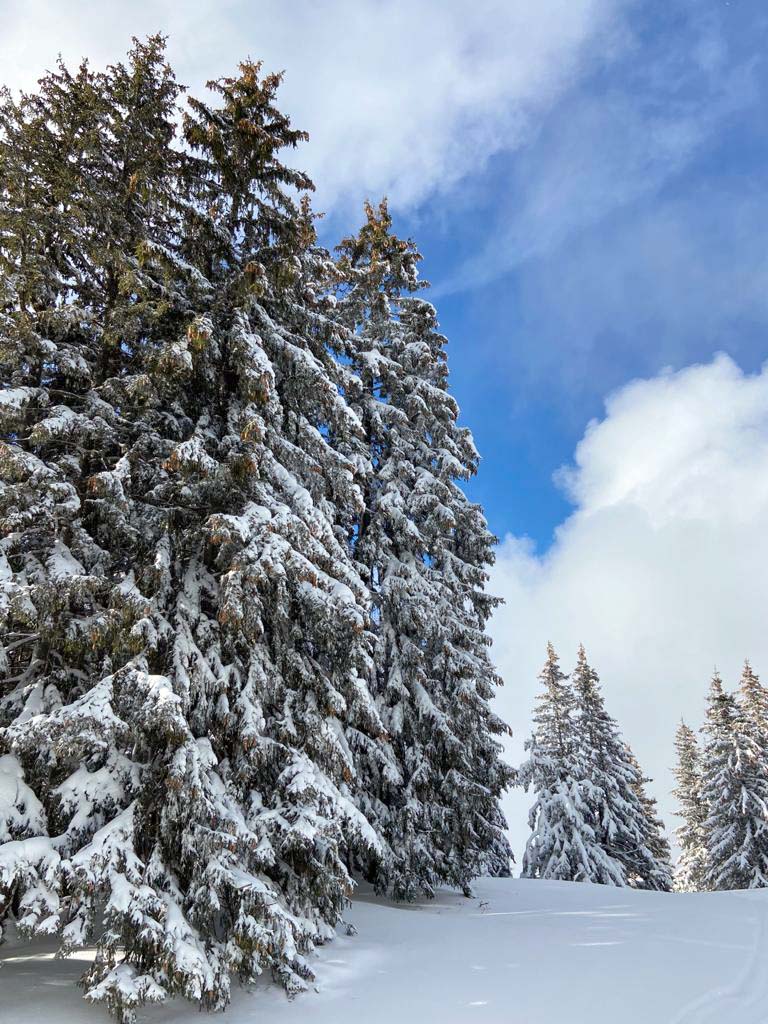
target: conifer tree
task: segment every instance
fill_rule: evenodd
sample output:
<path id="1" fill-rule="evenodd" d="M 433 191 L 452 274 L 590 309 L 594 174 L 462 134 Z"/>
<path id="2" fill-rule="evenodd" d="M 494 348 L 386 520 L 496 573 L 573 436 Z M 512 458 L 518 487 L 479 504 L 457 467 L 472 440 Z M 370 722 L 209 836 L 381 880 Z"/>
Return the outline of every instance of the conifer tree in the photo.
<path id="1" fill-rule="evenodd" d="M 761 752 L 761 758 L 768 759 L 768 692 L 752 668 L 749 660 L 745 660 L 739 687 L 738 701 L 742 713 L 745 730 Z"/>
<path id="2" fill-rule="evenodd" d="M 675 887 L 681 891 L 699 891 L 704 889 L 707 859 L 704 841 L 704 826 L 706 818 L 706 808 L 702 792 L 701 759 L 696 734 L 682 720 L 676 732 L 675 745 L 677 756 L 677 764 L 674 770 L 677 786 L 674 792 L 679 804 L 682 821 L 676 832 L 681 851 L 675 870 Z"/>
<path id="3" fill-rule="evenodd" d="M 335 509 L 361 507 L 359 423 L 339 393 L 345 370 L 332 356 L 336 328 L 328 316 L 330 259 L 316 247 L 309 208 L 291 197 L 310 182 L 280 162 L 279 151 L 303 138 L 273 104 L 280 79 L 243 64 L 240 77 L 213 83 L 215 105 L 195 101 L 183 127 L 191 153 L 174 143 L 178 88 L 165 61 L 161 38 L 135 44 L 127 62 L 97 74 L 84 65 L 72 76 L 63 65 L 17 102 L 6 92 L 0 106 L 0 350 L 1 484 L 0 768 L 14 779 L 17 797 L 0 827 L 0 922 L 12 913 L 23 933 L 59 933 L 65 952 L 94 937 L 98 955 L 83 980 L 88 998 L 105 1002 L 120 1021 L 131 1021 L 137 1005 L 180 993 L 209 1009 L 226 1004 L 231 975 L 249 981 L 266 968 L 294 992 L 312 975 L 306 953 L 333 930 L 349 892 L 348 851 L 375 861 L 385 853 L 379 837 L 351 800 L 357 771 L 350 738 L 365 736 L 373 746 L 384 731 L 367 685 L 370 661 L 366 588 L 348 555 Z"/>
<path id="4" fill-rule="evenodd" d="M 568 676 L 561 670 L 558 657 L 552 645 L 548 644 L 546 662 L 539 676 L 544 690 L 538 695 L 534 716 L 534 733 L 525 744 L 530 756 L 519 769 L 519 782 L 526 790 L 532 787 L 536 800 L 529 813 L 529 823 L 532 833 L 527 842 L 521 871 L 522 877 L 582 881 L 610 881 L 617 885 L 623 884 L 623 875 L 618 866 L 605 856 L 600 847 L 589 807 L 584 801 L 575 728 L 576 701 Z"/>
<path id="5" fill-rule="evenodd" d="M 768 789 L 763 752 L 754 735 L 754 725 L 733 695 L 724 690 L 717 672 L 711 682 L 704 732 L 707 739 L 702 758 L 702 792 L 707 811 L 703 831 L 707 862 L 704 877 L 704 887 L 711 890 L 765 887 L 768 883 Z"/>
<path id="6" fill-rule="evenodd" d="M 633 754 L 622 738 L 616 722 L 606 711 L 597 673 L 588 663 L 585 650 L 582 645 L 578 652 L 577 665 L 572 677 L 576 706 L 574 724 L 577 769 L 596 842 L 605 857 L 605 866 L 593 880 L 642 888 L 668 890 L 671 886 L 669 848 L 653 801 L 644 789 L 645 779 Z"/>
<path id="7" fill-rule="evenodd" d="M 645 785 L 654 780 L 644 774 L 631 748 L 626 744 L 626 753 L 628 761 L 635 771 L 635 783 L 633 787 L 643 812 L 643 821 L 645 844 L 653 859 L 650 873 L 638 875 L 638 887 L 668 891 L 673 888 L 673 874 L 670 843 L 666 835 L 664 823 L 659 815 L 657 800 L 649 794 Z"/>
<path id="8" fill-rule="evenodd" d="M 531 832 L 523 865 L 523 875 L 665 890 L 671 887 L 669 848 L 652 799 L 643 787 L 646 781 L 630 749 L 622 739 L 615 721 L 606 713 L 598 677 L 581 646 L 571 684 L 561 670 L 554 650 L 549 644 L 547 662 L 540 677 L 544 686 L 534 716 L 534 735 L 527 745 L 531 755 L 519 771 L 522 785 L 534 787 L 536 801 L 530 813 Z"/>
<path id="9" fill-rule="evenodd" d="M 152 37 L 104 72 L 58 66 L 34 94 L 0 99 L 0 770 L 15 798 L 0 808 L 0 929 L 10 914 L 24 934 L 59 934 L 63 953 L 95 940 L 98 955 L 83 980 L 87 998 L 104 1002 L 121 1022 L 132 1021 L 137 1005 L 181 994 L 209 1010 L 226 1005 L 231 977 L 249 981 L 267 969 L 292 993 L 307 984 L 312 945 L 331 936 L 351 891 L 351 864 L 400 897 L 508 870 L 509 851 L 498 799 L 512 772 L 499 760 L 502 723 L 488 707 L 499 680 L 489 660 L 485 624 L 496 602 L 483 591 L 494 543 L 481 512 L 457 486 L 475 471 L 478 456 L 448 392 L 444 347 L 432 306 L 415 297 L 417 252 L 393 236 L 386 207 L 372 211 L 359 237 L 344 243 L 338 264 L 317 244 L 307 176 L 283 164 L 281 152 L 305 139 L 275 105 L 280 79 L 247 62 L 236 77 L 209 82 L 210 99 L 191 99 L 178 136 L 180 93 L 158 37 Z"/>
<path id="10" fill-rule="evenodd" d="M 369 203 L 362 230 L 339 245 L 339 267 L 343 280 L 339 317 L 349 333 L 348 359 L 358 381 L 351 395 L 362 422 L 370 467 L 364 510 L 352 532 L 353 553 L 371 590 L 376 638 L 372 685 L 389 741 L 390 760 L 369 765 L 361 806 L 378 824 L 389 846 L 389 859 L 377 880 L 380 886 L 407 900 L 444 882 L 468 891 L 470 880 L 480 873 L 508 873 L 510 853 L 498 800 L 512 773 L 500 760 L 499 734 L 507 730 L 488 705 L 500 680 L 489 659 L 485 624 L 496 601 L 484 592 L 493 541 L 480 508 L 469 502 L 457 484 L 476 472 L 478 457 L 470 433 L 457 425 L 458 409 L 449 392 L 444 337 L 439 333 L 434 307 L 417 297 L 419 255 L 412 243 L 395 237 L 385 201 L 375 210 Z"/>

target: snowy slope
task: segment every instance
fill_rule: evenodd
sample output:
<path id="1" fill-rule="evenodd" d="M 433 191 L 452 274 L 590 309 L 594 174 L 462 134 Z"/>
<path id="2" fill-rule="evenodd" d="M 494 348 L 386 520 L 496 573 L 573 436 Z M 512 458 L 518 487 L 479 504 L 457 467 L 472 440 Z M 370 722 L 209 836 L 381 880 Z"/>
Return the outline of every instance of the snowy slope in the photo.
<path id="1" fill-rule="evenodd" d="M 675 895 L 637 892 L 583 884 L 519 880 L 481 880 L 473 901 L 445 892 L 434 902 L 396 907 L 362 892 L 347 917 L 359 930 L 319 950 L 316 988 L 290 1002 L 272 986 L 236 992 L 227 1013 L 205 1018 L 184 1002 L 142 1010 L 140 1021 L 155 1024 L 244 1024 L 257 1021 L 261 1024 L 406 1024 L 420 1022 L 499 1024 L 757 1024 L 768 1020 L 768 892 Z M 0 1023 L 83 1024 L 107 1020 L 103 1012 L 85 1005 L 73 983 L 83 968 L 83 961 L 58 961 L 39 943 L 32 946 L 11 943 L 0 950 Z"/>

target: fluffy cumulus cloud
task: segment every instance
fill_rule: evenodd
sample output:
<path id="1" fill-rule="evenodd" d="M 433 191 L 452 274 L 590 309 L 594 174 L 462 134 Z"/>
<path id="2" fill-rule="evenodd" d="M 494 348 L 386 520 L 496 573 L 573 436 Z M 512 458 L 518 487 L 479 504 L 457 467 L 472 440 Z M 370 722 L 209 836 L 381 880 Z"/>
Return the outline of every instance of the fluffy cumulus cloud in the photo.
<path id="1" fill-rule="evenodd" d="M 132 35 L 161 30 L 170 35 L 170 54 L 181 80 L 198 89 L 206 79 L 230 72 L 243 57 L 263 58 L 269 68 L 287 69 L 282 101 L 298 126 L 308 129 L 313 141 L 301 159 L 321 185 L 320 200 L 325 207 L 386 193 L 401 206 L 418 203 L 436 191 L 449 188 L 498 152 L 513 149 L 524 139 L 532 118 L 548 108 L 577 76 L 589 47 L 609 52 L 625 4 L 617 0 L 479 0 L 424 0 L 416 5 L 405 0 L 331 0 L 322 4 L 301 0 L 287 4 L 277 0 L 202 0 L 182 5 L 170 0 L 139 0 L 131 5 L 109 0 L 83 0 L 74 7 L 59 0 L 12 0 L 4 5 L 0 57 L 3 79 L 12 86 L 29 87 L 60 51 L 69 62 L 86 53 L 96 64 L 121 57 Z"/>
<path id="2" fill-rule="evenodd" d="M 630 383 L 607 399 L 604 418 L 590 424 L 576 450 L 573 465 L 560 471 L 557 478 L 574 503 L 574 512 L 559 526 L 551 549 L 541 557 L 524 538 L 506 537 L 501 547 L 491 586 L 506 602 L 493 619 L 494 651 L 507 683 L 499 705 L 517 734 L 509 750 L 512 761 L 520 760 L 547 640 L 553 641 L 568 671 L 581 641 L 602 677 L 607 703 L 646 770 L 655 778 L 654 788 L 668 826 L 674 826 L 671 774 L 674 730 L 681 715 L 698 727 L 709 677 L 716 665 L 729 683 L 736 683 L 745 656 L 768 678 L 768 573 L 768 364 L 756 375 L 747 375 L 725 354 L 708 363 Z M 515 792 L 507 806 L 517 850 L 525 843 L 527 797 Z"/>

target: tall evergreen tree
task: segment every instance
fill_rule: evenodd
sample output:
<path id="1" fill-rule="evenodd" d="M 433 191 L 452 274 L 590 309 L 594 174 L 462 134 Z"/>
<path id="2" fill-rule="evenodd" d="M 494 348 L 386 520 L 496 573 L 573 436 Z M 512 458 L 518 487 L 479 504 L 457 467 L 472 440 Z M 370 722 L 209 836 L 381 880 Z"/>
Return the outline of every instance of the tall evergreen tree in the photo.
<path id="1" fill-rule="evenodd" d="M 707 739 L 702 758 L 702 792 L 707 810 L 703 831 L 707 860 L 703 887 L 714 890 L 765 887 L 768 883 L 768 788 L 763 751 L 754 736 L 754 725 L 733 695 L 724 691 L 720 677 L 715 673 L 710 687 L 704 731 Z"/>
<path id="2" fill-rule="evenodd" d="M 681 852 L 675 869 L 675 887 L 682 891 L 698 891 L 704 889 L 707 862 L 704 829 L 707 814 L 702 792 L 701 759 L 696 734 L 682 720 L 676 732 L 675 745 L 677 756 L 677 764 L 674 770 L 677 786 L 674 792 L 680 808 L 678 812 L 683 821 L 676 831 Z"/>
<path id="3" fill-rule="evenodd" d="M 595 833 L 595 840 L 605 856 L 605 865 L 593 880 L 642 888 L 667 890 L 672 886 L 668 846 L 652 800 L 644 789 L 645 780 L 634 756 L 622 738 L 616 722 L 606 711 L 597 673 L 588 663 L 585 651 L 582 645 L 578 652 L 577 665 L 572 677 L 576 703 L 574 725 L 577 771 Z"/>
<path id="4" fill-rule="evenodd" d="M 457 486 L 476 469 L 477 453 L 448 392 L 444 347 L 432 306 L 415 297 L 417 252 L 392 234 L 386 207 L 376 210 L 336 264 L 317 243 L 306 175 L 283 164 L 280 151 L 305 139 L 275 105 L 280 79 L 247 62 L 236 77 L 209 83 L 212 99 L 192 99 L 177 138 L 179 89 L 165 60 L 162 37 L 135 43 L 126 62 L 96 73 L 84 63 L 73 76 L 63 64 L 41 81 L 38 93 L 0 100 L 0 698 L 0 769 L 15 797 L 0 809 L 0 927 L 11 914 L 24 934 L 60 934 L 63 952 L 95 939 L 98 956 L 83 979 L 88 999 L 104 1001 L 121 1022 L 132 1021 L 136 1005 L 181 993 L 209 1010 L 226 1004 L 231 976 L 248 981 L 268 969 L 292 992 L 307 984 L 312 944 L 330 937 L 350 893 L 352 863 L 401 897 L 507 870 L 509 854 L 498 797 L 510 778 L 497 738 L 506 728 L 488 707 L 499 680 L 488 657 L 485 623 L 496 601 L 483 591 L 494 543 L 481 512 Z"/>
<path id="5" fill-rule="evenodd" d="M 480 873 L 508 873 L 510 853 L 498 800 L 512 773 L 501 761 L 497 736 L 507 728 L 490 710 L 489 703 L 500 680 L 489 659 L 485 624 L 496 602 L 484 590 L 494 542 L 480 509 L 468 501 L 458 484 L 476 472 L 478 457 L 469 431 L 457 425 L 458 409 L 449 392 L 444 337 L 439 333 L 434 307 L 417 297 L 419 255 L 412 243 L 395 237 L 386 204 L 366 207 L 366 221 L 359 233 L 338 246 L 343 284 L 339 315 L 349 334 L 349 362 L 357 378 L 352 400 L 362 422 L 371 470 L 363 513 L 353 528 L 353 550 L 372 594 L 376 640 L 372 684 L 389 741 L 390 761 L 369 765 L 361 805 L 379 824 L 391 851 L 378 883 L 407 900 L 444 882 L 468 890 L 471 879 Z"/>
<path id="6" fill-rule="evenodd" d="M 0 766 L 16 780 L 18 797 L 0 826 L 0 920 L 13 913 L 22 932 L 60 934 L 65 952 L 95 935 L 98 956 L 83 980 L 89 999 L 103 1000 L 121 1021 L 131 1021 L 136 1004 L 180 993 L 210 1009 L 225 1005 L 231 974 L 248 981 L 268 968 L 292 991 L 312 975 L 305 955 L 334 929 L 351 886 L 345 863 L 350 850 L 376 861 L 384 846 L 351 799 L 357 771 L 350 738 L 382 736 L 383 728 L 367 686 L 370 660 L 366 591 L 337 527 L 336 507 L 361 508 L 359 423 L 342 398 L 327 291 L 333 266 L 315 244 L 310 211 L 291 197 L 310 183 L 280 162 L 279 150 L 302 139 L 273 105 L 279 80 L 246 63 L 238 78 L 215 83 L 216 105 L 195 102 L 183 128 L 192 154 L 174 144 L 178 89 L 157 38 L 135 45 L 126 63 L 95 74 L 84 64 L 74 77 L 62 66 L 16 103 L 6 92 L 0 107 L 0 362 L 1 376 L 0 516 L 1 528 Z"/>

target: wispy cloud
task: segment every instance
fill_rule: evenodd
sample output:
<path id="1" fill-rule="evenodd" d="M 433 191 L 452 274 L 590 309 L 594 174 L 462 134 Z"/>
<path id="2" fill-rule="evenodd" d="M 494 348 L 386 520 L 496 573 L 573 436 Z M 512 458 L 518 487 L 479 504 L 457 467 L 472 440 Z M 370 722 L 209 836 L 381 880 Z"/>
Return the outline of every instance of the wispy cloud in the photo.
<path id="1" fill-rule="evenodd" d="M 727 126 L 730 118 L 759 102 L 753 56 L 732 55 L 717 19 L 696 17 L 699 5 L 695 4 L 688 18 L 675 25 L 679 32 L 641 38 L 639 25 L 626 32 L 610 61 L 597 68 L 581 89 L 567 93 L 541 125 L 536 139 L 511 160 L 497 207 L 494 227 L 484 246 L 470 257 L 441 290 L 464 289 L 488 282 L 535 258 L 547 257 L 580 234 L 635 203 L 654 201 L 664 187 L 685 173 Z"/>
<path id="2" fill-rule="evenodd" d="M 768 320 L 768 258 L 762 240 L 768 232 L 768 211 L 763 183 L 739 176 L 692 184 L 641 208 L 634 208 L 580 234 L 545 258 L 532 259 L 516 271 L 515 330 L 510 345 L 494 338 L 495 359 L 503 360 L 503 374 L 534 402 L 548 394 L 553 411 L 570 430 L 576 428 L 585 408 L 593 409 L 604 393 L 637 374 L 655 374 L 662 365 L 681 367 L 724 348 L 750 368 L 763 358 Z"/>

